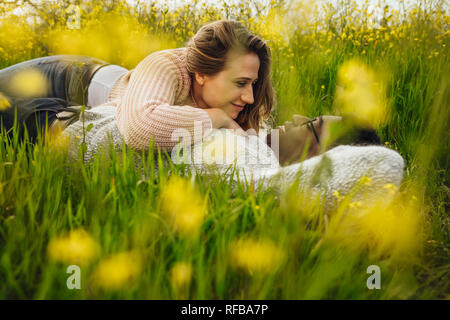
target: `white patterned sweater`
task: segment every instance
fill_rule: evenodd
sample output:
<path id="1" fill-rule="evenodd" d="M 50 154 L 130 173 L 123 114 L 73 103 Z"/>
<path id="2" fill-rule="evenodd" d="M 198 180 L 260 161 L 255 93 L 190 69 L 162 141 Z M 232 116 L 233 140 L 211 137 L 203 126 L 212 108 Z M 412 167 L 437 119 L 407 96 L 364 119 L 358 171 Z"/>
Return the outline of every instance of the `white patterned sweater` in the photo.
<path id="1" fill-rule="evenodd" d="M 222 174 L 237 180 L 253 182 L 255 189 L 261 188 L 274 188 L 280 190 L 289 186 L 299 177 L 299 188 L 306 187 L 313 191 L 313 197 L 319 193 L 325 197 L 325 202 L 334 203 L 336 191 L 343 195 L 347 194 L 360 183 L 362 178 L 366 176 L 370 178 L 370 197 L 374 199 L 387 196 L 385 185 L 392 184 L 398 187 L 403 177 L 404 161 L 400 154 L 393 150 L 380 146 L 350 146 L 344 145 L 336 147 L 320 155 L 292 165 L 281 167 L 273 151 L 260 137 L 253 135 L 246 137 L 236 135 L 225 129 L 215 129 L 201 141 L 184 149 L 184 162 L 190 164 L 191 169 L 198 174 Z M 116 148 L 120 149 L 124 142 L 115 122 L 115 106 L 103 105 L 85 111 L 85 128 L 92 124 L 92 129 L 86 133 L 86 140 L 87 150 L 85 160 L 88 161 L 93 158 L 100 147 L 108 145 L 110 136 Z M 79 120 L 70 125 L 62 132 L 69 137 L 69 157 L 76 160 L 83 135 L 83 122 Z M 354 195 L 353 200 L 367 200 L 367 193 L 359 192 Z M 172 160 L 176 163 L 181 162 L 176 157 L 176 147 L 172 152 Z M 237 174 L 231 175 L 231 168 L 236 163 Z"/>

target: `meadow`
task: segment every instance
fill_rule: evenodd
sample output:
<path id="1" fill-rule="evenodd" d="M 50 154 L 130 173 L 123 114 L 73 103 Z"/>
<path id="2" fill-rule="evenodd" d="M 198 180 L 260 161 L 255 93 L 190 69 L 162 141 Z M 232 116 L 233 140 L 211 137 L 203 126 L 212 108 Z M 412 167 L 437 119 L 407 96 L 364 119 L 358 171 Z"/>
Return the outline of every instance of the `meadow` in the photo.
<path id="1" fill-rule="evenodd" d="M 394 197 L 393 203 L 370 206 L 335 193 L 341 205 L 333 213 L 325 215 L 321 201 L 309 201 L 293 188 L 280 193 L 253 190 L 239 183 L 235 193 L 224 177 L 204 177 L 192 175 L 181 165 L 163 163 L 167 156 L 162 152 L 144 154 L 141 169 L 134 166 L 132 149 L 97 155 L 90 164 L 83 161 L 84 149 L 80 148 L 78 161 L 68 161 L 64 141 L 20 142 L 16 133 L 9 137 L 2 128 L 0 144 L 0 299 L 449 299 L 449 293 L 449 97 L 449 4 L 444 1 L 420 1 L 398 11 L 381 0 L 376 9 L 350 1 L 316 7 L 314 1 L 289 6 L 285 1 L 247 1 L 219 8 L 197 1 L 173 9 L 155 2 L 140 2 L 134 7 L 123 1 L 83 1 L 76 7 L 65 0 L 34 6 L 32 1 L 17 1 L 30 9 L 25 15 L 14 14 L 11 2 L 0 2 L 0 68 L 37 57 L 56 54 L 79 54 L 91 56 L 131 69 L 151 52 L 181 46 L 205 23 L 223 18 L 239 20 L 266 40 L 273 53 L 272 79 L 278 103 L 272 114 L 273 125 L 282 124 L 296 113 L 310 116 L 358 112 L 372 121 L 385 146 L 398 151 L 405 160 L 404 180 L 400 188 L 386 185 L 386 193 Z M 67 267 L 76 264 L 81 270 L 81 289 L 69 289 Z M 371 264 L 381 269 L 381 288 L 369 290 L 367 284 Z M 22 90 L 39 90 L 35 80 L 24 78 L 20 83 Z M 10 107 L 7 98 L 0 94 L 0 110 Z M 361 181 L 360 187 L 370 187 L 370 177 Z"/>

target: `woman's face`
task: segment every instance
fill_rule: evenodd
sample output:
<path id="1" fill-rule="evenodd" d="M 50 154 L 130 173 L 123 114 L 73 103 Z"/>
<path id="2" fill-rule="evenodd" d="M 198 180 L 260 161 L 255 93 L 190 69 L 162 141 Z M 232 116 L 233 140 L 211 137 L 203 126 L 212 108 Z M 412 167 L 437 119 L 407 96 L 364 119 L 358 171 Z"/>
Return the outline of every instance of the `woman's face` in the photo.
<path id="1" fill-rule="evenodd" d="M 216 74 L 210 76 L 196 73 L 194 87 L 194 97 L 199 107 L 204 108 L 219 108 L 226 112 L 232 119 L 236 119 L 239 113 L 254 102 L 253 84 L 258 80 L 258 73 L 260 64 L 259 57 L 254 53 L 237 53 L 233 51 L 229 53 L 224 69 Z"/>

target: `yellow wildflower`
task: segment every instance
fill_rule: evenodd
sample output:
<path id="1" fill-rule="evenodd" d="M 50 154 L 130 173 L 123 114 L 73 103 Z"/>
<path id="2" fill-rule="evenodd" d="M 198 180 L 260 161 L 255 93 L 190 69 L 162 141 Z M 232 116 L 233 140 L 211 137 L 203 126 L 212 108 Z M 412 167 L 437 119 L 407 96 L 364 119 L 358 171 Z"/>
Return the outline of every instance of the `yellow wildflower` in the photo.
<path id="1" fill-rule="evenodd" d="M 372 179 L 370 177 L 364 176 L 360 179 L 360 182 L 361 184 L 369 186 L 371 183 Z"/>
<path id="2" fill-rule="evenodd" d="M 8 99 L 0 92 L 0 111 L 1 111 L 5 110 L 11 106 L 11 105 Z"/>
<path id="3" fill-rule="evenodd" d="M 333 191 L 332 195 L 339 200 L 340 200 L 344 197 L 342 195 L 341 197 L 340 191 L 336 190 L 334 191 Z"/>
<path id="4" fill-rule="evenodd" d="M 134 281 L 141 271 L 141 257 L 137 252 L 133 251 L 125 252 L 114 255 L 100 262 L 93 274 L 94 283 L 98 288 L 107 289 L 120 289 L 125 287 Z"/>
<path id="5" fill-rule="evenodd" d="M 172 268 L 170 272 L 170 278 L 172 285 L 176 288 L 180 288 L 189 285 L 190 282 L 192 277 L 192 267 L 190 263 L 184 262 L 177 262 Z"/>
<path id="6" fill-rule="evenodd" d="M 98 256 L 99 250 L 99 246 L 87 232 L 83 228 L 69 232 L 67 235 L 55 238 L 50 241 L 47 248 L 48 255 L 51 260 L 68 264 L 86 265 Z"/>
<path id="7" fill-rule="evenodd" d="M 357 201 L 355 202 L 351 202 L 349 205 L 350 208 L 360 208 L 362 207 L 362 203 L 361 201 Z"/>
<path id="8" fill-rule="evenodd" d="M 222 131 L 222 134 L 211 137 L 203 142 L 202 151 L 202 160 L 207 164 L 232 164 L 236 161 L 245 161 L 245 155 L 239 146 L 239 137 L 230 130 Z"/>
<path id="9" fill-rule="evenodd" d="M 422 217 L 418 209 L 405 201 L 400 200 L 395 203 L 392 203 L 387 207 L 381 203 L 371 208 L 363 209 L 358 214 L 346 215 L 344 218 L 336 216 L 331 217 L 325 238 L 335 243 L 357 251 L 368 251 L 372 258 L 385 258 L 389 257 L 396 260 L 413 261 L 417 256 L 420 249 Z"/>
<path id="10" fill-rule="evenodd" d="M 23 71 L 19 72 L 12 77 L 10 85 L 10 89 L 15 95 L 27 98 L 34 97 L 45 96 L 47 92 L 48 88 L 48 84 L 45 75 L 38 70 L 32 69 L 28 69 Z"/>
<path id="11" fill-rule="evenodd" d="M 49 128 L 48 133 L 45 137 L 46 142 L 50 149 L 51 150 L 57 152 L 67 152 L 69 147 L 70 140 L 69 136 L 65 133 L 63 129 L 60 125 L 56 125 L 50 130 Z"/>
<path id="12" fill-rule="evenodd" d="M 352 60 L 344 63 L 340 68 L 338 72 L 338 82 L 336 88 L 336 92 L 335 107 L 343 114 L 351 115 L 362 124 L 369 124 L 373 126 L 377 126 L 383 123 L 387 120 L 388 112 L 388 101 L 386 95 L 386 81 L 383 80 L 383 76 L 376 73 L 363 63 L 356 60 Z"/>
<path id="13" fill-rule="evenodd" d="M 398 188 L 393 184 L 391 183 L 392 184 L 387 184 L 382 187 L 389 191 L 390 194 L 395 194 L 395 192 L 396 192 Z"/>
<path id="14" fill-rule="evenodd" d="M 205 214 L 206 208 L 205 202 L 199 193 L 189 181 L 180 177 L 172 177 L 167 184 L 161 194 L 161 204 L 163 211 L 167 214 L 171 224 L 179 232 L 186 235 L 195 233 L 200 227 L 202 225 Z"/>
<path id="15" fill-rule="evenodd" d="M 238 239 L 232 246 L 231 258 L 234 265 L 239 268 L 246 270 L 251 274 L 256 273 L 271 273 L 275 272 L 282 262 L 284 258 L 284 252 L 270 241 L 266 240 L 244 239 Z"/>

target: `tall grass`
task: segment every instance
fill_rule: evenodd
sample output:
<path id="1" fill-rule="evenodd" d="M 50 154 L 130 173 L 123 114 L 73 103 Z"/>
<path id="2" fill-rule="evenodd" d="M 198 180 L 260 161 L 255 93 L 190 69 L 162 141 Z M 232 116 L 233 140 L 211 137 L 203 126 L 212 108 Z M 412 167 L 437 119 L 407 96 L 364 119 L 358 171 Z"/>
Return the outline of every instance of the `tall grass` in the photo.
<path id="1" fill-rule="evenodd" d="M 417 231 L 418 246 L 398 252 L 380 249 L 391 237 L 394 244 L 402 241 L 401 235 L 384 234 L 376 241 L 372 228 L 361 238 L 336 226 L 334 218 L 324 214 L 322 203 L 309 201 L 291 190 L 277 194 L 269 190 L 253 192 L 241 182 L 234 189 L 226 178 L 193 176 L 181 166 L 173 164 L 161 153 L 143 155 L 141 168 L 135 168 L 133 150 L 124 148 L 119 152 L 99 153 L 89 164 L 83 161 L 82 149 L 78 161 L 69 161 L 64 150 L 50 146 L 42 140 L 35 144 L 19 141 L 16 133 L 9 137 L 2 129 L 0 152 L 0 298 L 67 299 L 117 298 L 162 299 L 186 298 L 203 299 L 409 299 L 448 298 L 449 275 L 448 270 L 448 197 L 449 55 L 448 4 L 428 1 L 400 14 L 387 6 L 375 27 L 368 12 L 349 1 L 316 13 L 312 7 L 297 7 L 297 16 L 310 19 L 290 20 L 285 2 L 274 2 L 255 8 L 253 3 L 218 9 L 198 3 L 172 11 L 155 4 L 133 8 L 120 1 L 113 5 L 87 2 L 82 6 L 82 30 L 67 30 L 65 10 L 67 2 L 44 5 L 37 14 L 42 19 L 30 26 L 20 17 L 7 15 L 9 8 L 2 6 L 3 18 L 0 25 L 0 66 L 5 67 L 21 61 L 48 54 L 74 53 L 90 55 L 132 68 L 151 51 L 180 46 L 205 22 L 227 17 L 239 20 L 268 40 L 273 56 L 273 81 L 279 102 L 273 114 L 275 124 L 280 124 L 296 113 L 311 115 L 338 113 L 334 102 L 338 70 L 344 62 L 356 58 L 387 78 L 391 117 L 376 130 L 388 146 L 399 151 L 406 161 L 405 180 L 394 201 L 398 212 L 404 214 L 401 227 L 385 224 L 386 228 L 400 233 L 408 229 L 408 212 L 414 210 L 422 219 Z M 195 231 L 183 235 L 173 223 L 163 193 L 181 186 L 187 191 L 171 199 L 181 208 L 190 206 L 197 197 L 202 204 L 191 208 L 202 217 Z M 69 264 L 81 264 L 81 290 L 69 290 L 66 285 Z M 378 265 L 381 269 L 381 290 L 369 290 L 366 285 L 368 265 Z M 337 212 L 359 210 L 348 198 Z M 115 260 L 114 268 L 108 267 L 107 258 L 121 253 L 126 253 Z M 70 230 L 85 230 L 79 238 L 67 235 Z M 59 250 L 52 256 L 48 250 L 53 240 Z M 110 276 L 102 280 L 98 270 L 109 270 Z M 94 242 L 100 250 L 90 255 Z M 114 45 L 104 34 L 117 39 Z"/>

